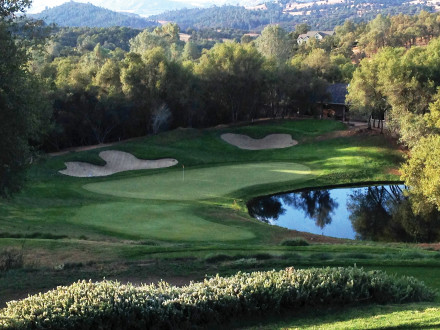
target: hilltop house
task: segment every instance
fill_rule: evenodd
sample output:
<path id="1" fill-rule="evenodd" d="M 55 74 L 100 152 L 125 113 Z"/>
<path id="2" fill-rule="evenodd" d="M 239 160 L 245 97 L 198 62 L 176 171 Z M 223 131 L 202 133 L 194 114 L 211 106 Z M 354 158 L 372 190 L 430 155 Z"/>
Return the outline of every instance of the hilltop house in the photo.
<path id="1" fill-rule="evenodd" d="M 325 38 L 327 36 L 331 36 L 335 34 L 335 32 L 333 31 L 310 31 L 305 34 L 300 34 L 298 38 L 297 39 L 297 43 L 300 45 L 307 42 L 309 39 L 313 38 L 317 40 L 321 40 Z"/>

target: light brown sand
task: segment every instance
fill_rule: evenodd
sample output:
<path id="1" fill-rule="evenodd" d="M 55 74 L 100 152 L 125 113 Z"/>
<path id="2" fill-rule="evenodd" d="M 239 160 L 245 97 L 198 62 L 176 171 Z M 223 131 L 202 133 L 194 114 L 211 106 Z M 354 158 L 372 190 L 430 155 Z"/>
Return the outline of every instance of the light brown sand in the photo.
<path id="1" fill-rule="evenodd" d="M 272 134 L 265 137 L 261 139 L 254 139 L 248 136 L 239 134 L 226 133 L 226 134 L 221 135 L 221 138 L 228 143 L 236 146 L 241 149 L 252 150 L 257 150 L 274 149 L 287 148 L 298 144 L 298 142 L 292 139 L 291 135 L 287 134 Z"/>
<path id="2" fill-rule="evenodd" d="M 99 166 L 88 163 L 78 162 L 69 162 L 65 163 L 67 168 L 63 170 L 59 172 L 69 176 L 80 177 L 93 177 L 106 176 L 125 171 L 147 169 L 155 169 L 169 167 L 176 165 L 178 161 L 174 159 L 144 160 L 139 159 L 132 155 L 132 154 L 120 151 L 109 150 L 101 152 L 99 156 L 106 161 L 106 166 Z"/>

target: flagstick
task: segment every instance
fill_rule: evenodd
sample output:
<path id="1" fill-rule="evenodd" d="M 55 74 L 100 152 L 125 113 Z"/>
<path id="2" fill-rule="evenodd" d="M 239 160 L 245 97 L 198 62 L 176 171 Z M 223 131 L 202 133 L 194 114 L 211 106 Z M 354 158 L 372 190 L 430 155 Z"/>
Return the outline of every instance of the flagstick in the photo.
<path id="1" fill-rule="evenodd" d="M 183 176 L 182 179 L 183 177 L 182 181 L 186 180 L 185 179 L 184 165 L 182 165 L 182 170 Z"/>

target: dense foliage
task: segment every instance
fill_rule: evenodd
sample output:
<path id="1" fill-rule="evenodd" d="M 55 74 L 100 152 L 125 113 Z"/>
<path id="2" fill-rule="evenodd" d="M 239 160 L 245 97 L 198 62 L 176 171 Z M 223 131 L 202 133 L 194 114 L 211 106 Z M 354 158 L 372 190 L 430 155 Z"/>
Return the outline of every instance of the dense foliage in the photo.
<path id="1" fill-rule="evenodd" d="M 2 52 L 0 59 L 0 131 L 2 135 L 0 142 L 0 195 L 8 195 L 20 187 L 22 180 L 22 170 L 31 162 L 32 148 L 39 140 L 41 135 L 46 131 L 50 114 L 50 109 L 42 82 L 36 77 L 29 73 L 27 65 L 28 57 L 23 45 L 12 36 L 11 29 L 11 15 L 29 5 L 28 1 L 10 1 L 2 10 L 0 17 L 0 48 Z"/>
<path id="2" fill-rule="evenodd" d="M 71 55 L 77 55 L 94 49 L 98 43 L 100 44 L 106 49 L 114 51 L 118 48 L 128 52 L 130 48 L 130 40 L 138 35 L 142 30 L 123 27 L 97 28 L 66 28 L 52 27 L 52 39 L 47 42 L 46 51 L 48 55 L 54 58 L 57 57 L 63 57 Z M 119 55 L 123 57 L 123 53 Z"/>
<path id="3" fill-rule="evenodd" d="M 165 13 L 150 17 L 150 19 L 171 21 L 175 22 L 184 29 L 191 28 L 220 28 L 224 29 L 227 28 L 240 29 L 248 31 L 261 29 L 265 26 L 269 24 L 285 22 L 290 22 L 290 16 L 282 13 L 282 8 L 272 3 L 270 10 L 264 11 L 256 11 L 248 10 L 244 7 L 227 5 L 223 6 L 207 8 L 183 9 L 174 11 L 170 11 Z"/>
<path id="4" fill-rule="evenodd" d="M 424 284 L 411 277 L 396 278 L 379 271 L 366 272 L 357 268 L 336 268 L 297 270 L 288 267 L 286 270 L 248 273 L 239 273 L 227 278 L 217 276 L 198 283 L 193 283 L 183 287 L 174 287 L 164 282 L 154 285 L 135 286 L 106 281 L 95 283 L 82 281 L 67 287 L 60 287 L 55 290 L 19 301 L 8 303 L 7 307 L 0 312 L 0 325 L 5 329 L 95 329 L 99 328 L 112 329 L 143 329 L 152 327 L 163 328 L 188 328 L 209 323 L 227 323 L 231 318 L 254 314 L 275 313 L 285 309 L 296 309 L 308 306 L 338 306 L 356 303 L 397 303 L 432 300 L 435 295 Z"/>
<path id="5" fill-rule="evenodd" d="M 331 57 L 329 49 L 311 52 L 314 48 L 304 47 L 298 54 L 298 60 L 291 61 L 295 49 L 295 38 L 282 29 L 269 27 L 257 42 L 234 42 L 218 43 L 212 48 L 200 51 L 206 41 L 201 35 L 185 44 L 179 37 L 180 28 L 174 24 L 167 24 L 152 30 L 145 30 L 140 33 L 127 28 L 97 29 L 64 29 L 56 31 L 54 38 L 46 43 L 44 53 L 34 53 L 33 69 L 35 74 L 43 78 L 52 91 L 54 129 L 46 140 L 45 149 L 50 150 L 79 145 L 99 143 L 147 134 L 154 131 L 153 124 L 163 105 L 170 110 L 161 129 L 182 126 L 193 126 L 198 127 L 271 116 L 285 116 L 296 113 L 319 114 L 319 108 L 314 104 L 327 98 L 326 86 L 330 82 L 346 80 L 347 67 L 352 66 L 349 59 L 341 55 Z M 283 41 L 276 43 L 270 41 L 282 35 Z M 284 51 L 277 50 L 282 44 Z"/>
<path id="6" fill-rule="evenodd" d="M 402 168 L 403 173 L 402 177 L 410 188 L 410 192 L 413 196 L 413 208 L 417 213 L 430 214 L 434 208 L 440 209 L 440 192 L 438 160 L 440 156 L 438 147 L 439 131 L 438 113 L 439 105 L 439 100 L 438 88 L 440 84 L 439 60 L 438 55 L 440 51 L 440 39 L 432 39 L 426 47 L 399 48 L 390 46 L 381 48 L 375 55 L 368 59 L 363 60 L 354 74 L 353 79 L 350 85 L 348 98 L 352 105 L 352 111 L 360 113 L 367 111 L 372 118 L 383 120 L 386 113 L 388 127 L 393 130 L 399 135 L 400 139 L 411 151 L 411 157 L 407 165 Z M 430 36 L 426 36 L 426 40 L 430 40 Z"/>
<path id="7" fill-rule="evenodd" d="M 30 15 L 30 17 L 43 20 L 48 24 L 55 24 L 66 27 L 115 27 L 113 26 L 128 27 L 142 29 L 149 27 L 155 26 L 158 24 L 136 15 L 116 12 L 103 8 L 95 6 L 90 3 L 79 3 L 70 1 L 56 7 L 47 9 L 38 14 Z"/>

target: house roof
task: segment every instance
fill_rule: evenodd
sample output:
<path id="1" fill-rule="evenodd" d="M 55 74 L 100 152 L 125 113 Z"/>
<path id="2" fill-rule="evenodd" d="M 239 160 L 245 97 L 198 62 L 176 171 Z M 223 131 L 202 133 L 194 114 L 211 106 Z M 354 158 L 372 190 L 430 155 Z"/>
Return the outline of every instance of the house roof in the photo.
<path id="1" fill-rule="evenodd" d="M 348 85 L 344 83 L 336 83 L 338 84 L 333 84 L 328 87 L 327 91 L 330 97 L 328 102 L 326 103 L 333 104 L 346 104 L 346 100 L 347 90 Z"/>
<path id="2" fill-rule="evenodd" d="M 315 36 L 317 34 L 319 34 L 324 37 L 328 35 L 334 35 L 334 31 L 310 31 L 304 34 L 300 34 L 298 38 L 303 38 L 310 37 L 308 38 Z"/>

